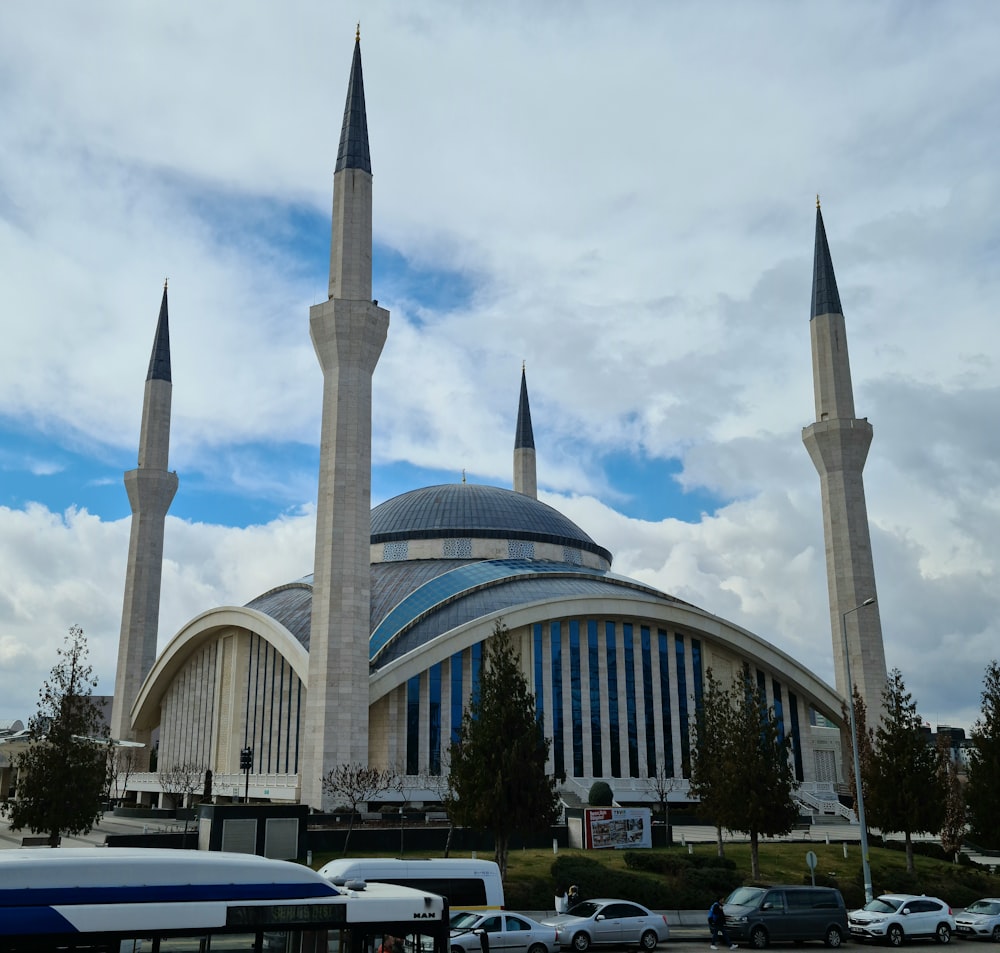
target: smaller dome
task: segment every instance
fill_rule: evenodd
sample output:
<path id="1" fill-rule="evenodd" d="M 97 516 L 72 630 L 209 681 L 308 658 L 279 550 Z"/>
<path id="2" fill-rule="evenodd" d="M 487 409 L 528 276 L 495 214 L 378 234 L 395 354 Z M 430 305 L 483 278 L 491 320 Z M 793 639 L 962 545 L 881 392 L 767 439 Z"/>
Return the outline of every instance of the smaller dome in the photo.
<path id="1" fill-rule="evenodd" d="M 551 543 L 591 552 L 611 563 L 611 554 L 570 520 L 552 507 L 526 495 L 502 488 L 476 484 L 460 483 L 421 488 L 399 495 L 375 507 L 371 514 L 371 540 L 373 544 L 404 540 L 466 537 L 477 538 L 512 539 Z"/>

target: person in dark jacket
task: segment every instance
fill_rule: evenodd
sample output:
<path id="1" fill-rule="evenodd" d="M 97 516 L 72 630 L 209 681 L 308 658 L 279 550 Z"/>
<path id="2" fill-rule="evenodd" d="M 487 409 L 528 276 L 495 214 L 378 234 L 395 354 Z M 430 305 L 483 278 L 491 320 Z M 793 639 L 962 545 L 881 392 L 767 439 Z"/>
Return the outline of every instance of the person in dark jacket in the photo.
<path id="1" fill-rule="evenodd" d="M 711 933 L 711 939 L 710 950 L 718 950 L 717 941 L 720 936 L 730 950 L 738 949 L 738 944 L 732 942 L 725 928 L 725 915 L 722 898 L 718 898 L 712 905 L 709 911 L 708 920 Z"/>

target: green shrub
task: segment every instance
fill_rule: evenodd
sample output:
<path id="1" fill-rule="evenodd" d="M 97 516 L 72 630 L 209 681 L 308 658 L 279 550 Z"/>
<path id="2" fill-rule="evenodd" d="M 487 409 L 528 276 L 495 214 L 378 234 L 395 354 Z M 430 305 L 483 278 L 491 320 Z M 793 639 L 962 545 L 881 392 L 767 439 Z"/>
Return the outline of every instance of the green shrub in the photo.
<path id="1" fill-rule="evenodd" d="M 613 792 L 609 784 L 603 781 L 597 781 L 591 787 L 588 794 L 588 801 L 591 806 L 611 806 L 613 803 Z"/>

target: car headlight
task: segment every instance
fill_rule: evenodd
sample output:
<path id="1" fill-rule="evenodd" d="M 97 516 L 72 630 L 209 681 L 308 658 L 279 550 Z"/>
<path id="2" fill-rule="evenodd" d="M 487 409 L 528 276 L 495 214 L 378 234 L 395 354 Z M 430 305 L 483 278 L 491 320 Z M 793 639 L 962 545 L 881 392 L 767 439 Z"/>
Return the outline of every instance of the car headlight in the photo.
<path id="1" fill-rule="evenodd" d="M 880 924 L 885 921 L 885 917 L 873 917 L 870 921 L 871 924 Z"/>
<path id="2" fill-rule="evenodd" d="M 735 922 L 737 923 L 741 923 L 745 924 L 747 921 L 747 916 L 743 915 L 736 918 L 735 917 Z"/>

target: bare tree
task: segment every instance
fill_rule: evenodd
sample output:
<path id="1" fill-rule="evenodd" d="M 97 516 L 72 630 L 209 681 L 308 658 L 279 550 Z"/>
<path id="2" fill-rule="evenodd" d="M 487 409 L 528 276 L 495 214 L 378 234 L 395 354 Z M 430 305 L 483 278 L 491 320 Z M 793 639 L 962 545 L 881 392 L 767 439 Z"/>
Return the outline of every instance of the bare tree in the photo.
<path id="1" fill-rule="evenodd" d="M 137 760 L 136 749 L 112 743 L 108 750 L 107 767 L 107 787 L 110 801 L 118 803 L 123 799 L 127 791 L 128 780 L 136 769 Z"/>
<path id="2" fill-rule="evenodd" d="M 423 776 L 422 781 L 423 786 L 432 791 L 446 813 L 448 824 L 447 836 L 443 854 L 445 858 L 449 857 L 452 838 L 454 830 L 453 807 L 456 796 L 451 784 L 450 753 L 446 751 L 441 754 L 440 774 Z"/>
<path id="3" fill-rule="evenodd" d="M 665 826 L 665 842 L 668 847 L 672 842 L 669 819 L 669 794 L 681 786 L 681 779 L 675 778 L 667 768 L 665 755 L 662 749 L 656 752 L 656 770 L 648 779 L 649 790 L 656 798 L 661 808 Z"/>
<path id="4" fill-rule="evenodd" d="M 354 820 L 360 806 L 392 789 L 395 783 L 395 771 L 376 768 L 360 763 L 343 763 L 330 770 L 322 780 L 323 790 L 339 803 L 343 803 L 350 807 L 350 815 L 348 829 L 344 844 L 344 856 L 347 855 L 350 836 L 353 830 Z"/>
<path id="5" fill-rule="evenodd" d="M 158 778 L 163 791 L 169 795 L 177 809 L 193 806 L 195 792 L 201 789 L 204 777 L 205 769 L 203 765 L 193 762 L 182 762 L 160 772 Z M 189 813 L 184 811 L 184 832 L 183 843 L 186 845 L 188 831 Z"/>

